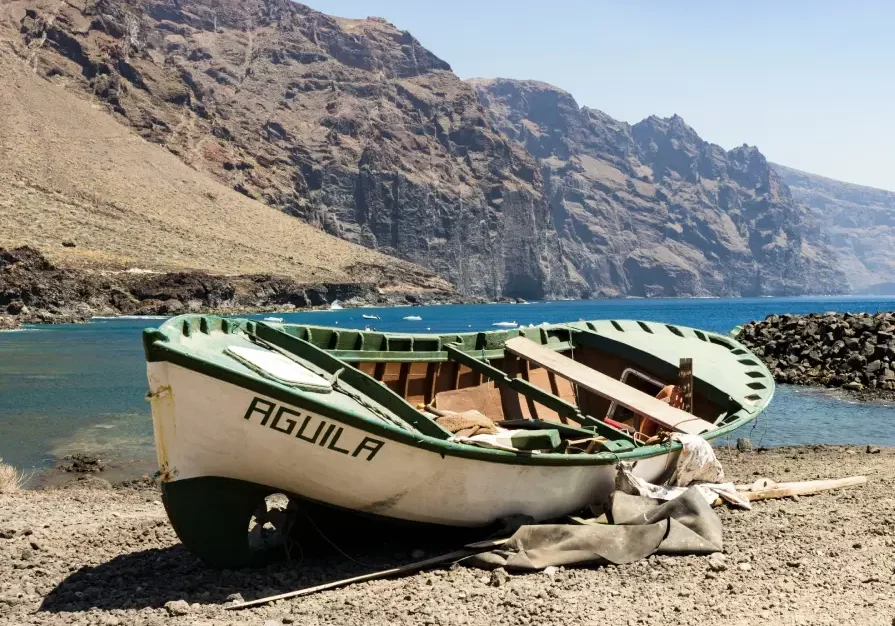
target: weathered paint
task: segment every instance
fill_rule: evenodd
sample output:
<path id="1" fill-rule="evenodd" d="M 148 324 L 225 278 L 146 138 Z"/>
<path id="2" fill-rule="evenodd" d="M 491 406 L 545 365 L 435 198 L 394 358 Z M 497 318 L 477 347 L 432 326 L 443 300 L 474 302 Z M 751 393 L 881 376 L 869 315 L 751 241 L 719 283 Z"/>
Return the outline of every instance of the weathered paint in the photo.
<path id="1" fill-rule="evenodd" d="M 523 454 L 452 443 L 447 433 L 370 375 L 345 365 L 338 357 L 352 348 L 352 362 L 375 363 L 381 379 L 387 363 L 445 362 L 451 344 L 467 358 L 484 361 L 502 357 L 505 339 L 522 335 L 557 350 L 587 346 L 610 359 L 626 359 L 651 372 L 674 378 L 680 355 L 693 357 L 695 390 L 727 410 L 707 439 L 723 436 L 755 418 L 773 397 L 774 385 L 768 370 L 734 339 L 678 326 L 613 320 L 484 333 L 402 336 L 253 322 L 201 316 L 182 316 L 144 334 L 155 435 L 166 509 L 183 543 L 211 563 L 247 564 L 254 558 L 245 551 L 245 531 L 255 499 L 277 490 L 306 500 L 399 521 L 462 527 L 481 527 L 507 515 L 524 514 L 543 521 L 604 498 L 612 489 L 618 460 L 636 461 L 635 474 L 656 481 L 674 464 L 680 444 L 655 444 L 626 449 L 619 437 L 617 453 L 573 454 Z M 228 345 L 252 345 L 251 334 L 327 377 L 340 372 L 339 385 L 345 392 L 317 393 L 290 387 L 250 369 L 224 354 Z M 443 379 L 458 384 L 462 367 L 455 361 Z M 401 364 L 397 384 L 406 391 L 411 368 Z M 470 370 L 464 384 L 476 384 L 482 377 Z M 434 387 L 437 379 L 426 366 L 427 385 Z M 506 380 L 521 391 L 526 384 Z M 214 532 L 201 527 L 214 522 Z M 555 407 L 566 410 L 560 398 Z"/>
<path id="2" fill-rule="evenodd" d="M 157 408 L 153 415 L 154 424 L 162 424 L 160 437 L 177 480 L 213 476 L 239 479 L 320 502 L 402 520 L 457 526 L 482 526 L 509 515 L 524 514 L 539 520 L 549 519 L 604 499 L 614 486 L 615 463 L 550 465 L 493 463 L 487 454 L 477 458 L 441 454 L 389 438 L 370 437 L 361 430 L 295 406 L 288 406 L 210 377 L 171 364 L 152 363 L 151 378 L 171 380 L 174 402 Z M 678 454 L 666 446 L 661 453 L 641 460 L 634 471 L 646 480 L 658 479 Z M 281 408 L 302 416 L 285 429 L 272 427 L 274 418 Z M 333 452 L 324 436 L 339 431 L 347 453 Z M 306 419 L 313 427 L 299 439 L 297 430 Z M 167 437 L 171 423 L 178 424 L 175 433 Z M 258 406 L 274 407 L 257 414 Z M 548 455 L 528 454 L 532 458 Z M 369 441 L 382 443 L 371 447 Z"/>

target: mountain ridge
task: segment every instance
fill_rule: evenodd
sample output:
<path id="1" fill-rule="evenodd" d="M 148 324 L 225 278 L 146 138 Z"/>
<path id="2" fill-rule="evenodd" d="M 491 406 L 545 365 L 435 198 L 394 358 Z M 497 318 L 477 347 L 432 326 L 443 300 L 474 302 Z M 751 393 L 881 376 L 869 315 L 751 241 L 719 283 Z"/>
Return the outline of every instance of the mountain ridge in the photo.
<path id="1" fill-rule="evenodd" d="M 771 165 L 789 185 L 795 198 L 809 208 L 830 235 L 831 240 L 854 291 L 869 294 L 895 294 L 895 209 L 895 192 L 837 180 L 773 163 Z"/>
<path id="2" fill-rule="evenodd" d="M 383 20 L 333 18 L 287 0 L 220 1 L 216 0 L 83 0 L 83 4 L 31 0 L 20 3 L 16 47 L 38 72 L 59 85 L 102 103 L 116 118 L 149 141 L 165 146 L 190 166 L 245 194 L 343 239 L 427 266 L 453 283 L 462 293 L 492 297 L 511 295 L 533 298 L 565 295 L 568 277 L 556 244 L 534 159 L 492 129 L 472 90 L 450 71 L 449 65 L 425 49 L 406 31 L 399 31 Z"/>
<path id="3" fill-rule="evenodd" d="M 824 216 L 798 202 L 758 149 L 745 144 L 728 151 L 701 138 L 680 116 L 652 116 L 631 125 L 577 103 L 570 93 L 539 81 L 458 78 L 447 63 L 383 18 L 352 19 L 329 16 L 288 0 L 76 0 L 11 0 L 0 18 L 0 36 L 34 73 L 67 93 L 85 99 L 146 140 L 167 149 L 198 173 L 334 236 L 422 266 L 451 282 L 461 294 L 487 297 L 690 296 L 799 295 L 846 292 L 849 278 L 836 264 L 838 252 L 825 231 Z"/>
<path id="4" fill-rule="evenodd" d="M 501 79 L 471 79 L 497 127 L 539 159 L 556 226 L 587 282 L 608 295 L 728 295 L 797 295 L 844 290 L 844 278 L 829 259 L 829 245 L 812 215 L 795 204 L 789 191 L 756 148 L 744 145 L 728 151 L 704 140 L 676 114 L 669 118 L 651 116 L 633 125 L 613 119 L 599 110 L 579 106 L 570 93 L 540 81 Z"/>
<path id="5" fill-rule="evenodd" d="M 332 237 L 237 192 L 192 169 L 168 151 L 144 141 L 89 100 L 56 88 L 34 72 L 34 68 L 0 41 L 0 161 L 0 248 L 6 257 L 0 261 L 0 326 L 15 325 L 5 314 L 14 315 L 20 321 L 82 321 L 93 315 L 149 310 L 170 312 L 194 304 L 190 310 L 222 309 L 237 304 L 242 312 L 259 305 L 322 303 L 334 293 L 351 293 L 371 302 L 383 300 L 407 302 L 403 294 L 421 300 L 457 297 L 450 285 L 427 270 Z M 166 291 L 190 296 L 177 305 L 162 297 Z M 186 290 L 176 287 L 185 281 L 196 287 Z"/>

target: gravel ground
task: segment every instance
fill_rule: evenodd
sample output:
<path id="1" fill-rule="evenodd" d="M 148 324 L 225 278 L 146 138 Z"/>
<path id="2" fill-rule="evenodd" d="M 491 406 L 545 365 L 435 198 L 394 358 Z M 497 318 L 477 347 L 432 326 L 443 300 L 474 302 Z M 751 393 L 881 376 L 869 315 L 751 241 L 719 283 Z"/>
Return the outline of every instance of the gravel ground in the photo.
<path id="1" fill-rule="evenodd" d="M 111 488 L 93 478 L 69 488 L 0 495 L 0 623 L 70 625 L 104 624 L 187 625 L 236 624 L 278 625 L 483 624 L 687 624 L 894 624 L 895 619 L 895 448 L 869 454 L 864 448 L 819 446 L 741 453 L 724 449 L 718 453 L 732 479 L 744 483 L 763 475 L 781 482 L 864 474 L 870 478 L 868 485 L 813 496 L 757 503 L 752 511 L 719 510 L 725 527 L 725 557 L 655 557 L 632 565 L 571 570 L 505 577 L 462 567 L 425 572 L 399 579 L 375 581 L 244 611 L 227 611 L 222 607 L 237 594 L 248 600 L 369 571 L 366 567 L 339 555 L 249 571 L 217 571 L 204 566 L 181 547 L 168 523 L 155 486 L 137 483 Z M 354 557 L 379 567 L 411 560 L 410 547 Z M 429 546 L 427 556 L 439 553 Z"/>

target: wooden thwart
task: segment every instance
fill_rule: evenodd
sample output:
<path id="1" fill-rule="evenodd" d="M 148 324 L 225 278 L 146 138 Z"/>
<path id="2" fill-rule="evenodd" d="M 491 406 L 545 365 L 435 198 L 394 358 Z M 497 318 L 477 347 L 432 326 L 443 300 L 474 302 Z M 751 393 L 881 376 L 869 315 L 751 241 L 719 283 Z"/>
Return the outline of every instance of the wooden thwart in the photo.
<path id="1" fill-rule="evenodd" d="M 591 392 L 613 401 L 630 410 L 647 417 L 669 430 L 690 434 L 699 434 L 716 429 L 715 425 L 667 404 L 626 384 L 530 340 L 522 336 L 509 339 L 505 345 L 507 352 L 527 360 Z"/>

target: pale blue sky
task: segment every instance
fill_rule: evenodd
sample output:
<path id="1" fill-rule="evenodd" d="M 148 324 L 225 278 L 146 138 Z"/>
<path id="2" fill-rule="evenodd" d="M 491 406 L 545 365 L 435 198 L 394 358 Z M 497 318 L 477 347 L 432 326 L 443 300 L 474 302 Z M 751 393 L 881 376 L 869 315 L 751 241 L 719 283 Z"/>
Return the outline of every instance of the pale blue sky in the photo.
<path id="1" fill-rule="evenodd" d="M 571 92 L 579 104 L 602 110 L 632 124 L 649 115 L 680 115 L 705 139 L 729 148 L 745 143 L 757 145 L 771 161 L 842 180 L 895 190 L 895 1 L 728 0 L 650 1 L 554 0 L 550 2 L 527 0 L 310 0 L 312 8 L 343 17 L 381 16 L 412 33 L 423 45 L 448 62 L 460 77 L 502 77 L 543 80 Z"/>

